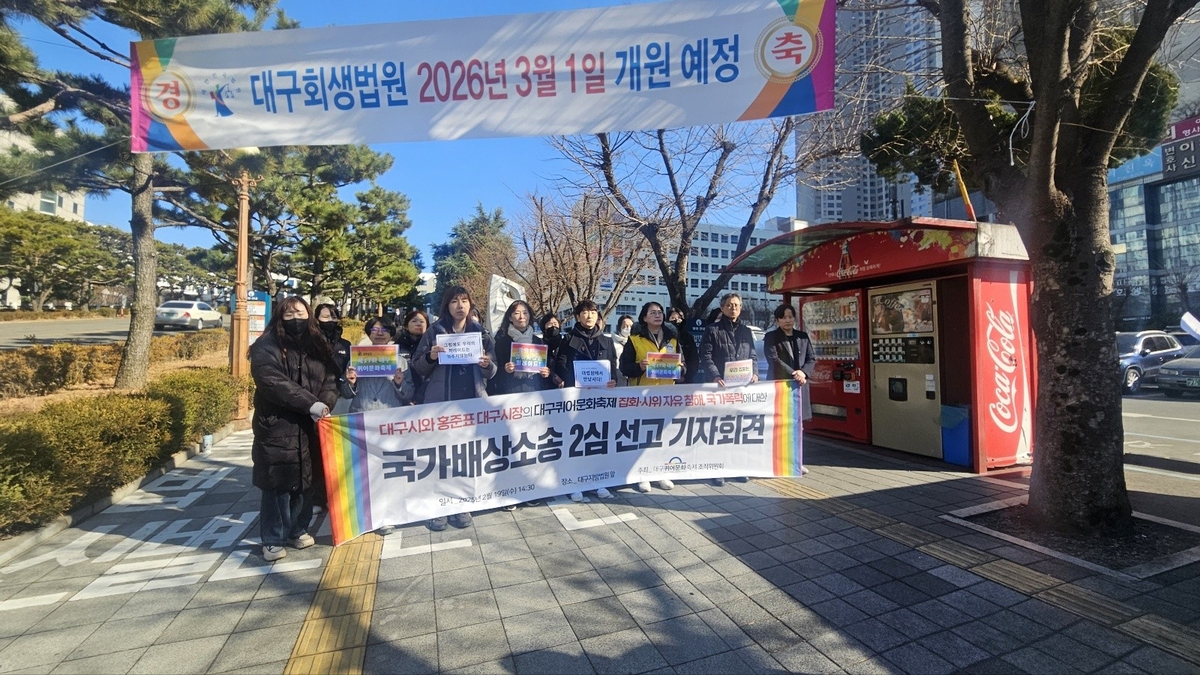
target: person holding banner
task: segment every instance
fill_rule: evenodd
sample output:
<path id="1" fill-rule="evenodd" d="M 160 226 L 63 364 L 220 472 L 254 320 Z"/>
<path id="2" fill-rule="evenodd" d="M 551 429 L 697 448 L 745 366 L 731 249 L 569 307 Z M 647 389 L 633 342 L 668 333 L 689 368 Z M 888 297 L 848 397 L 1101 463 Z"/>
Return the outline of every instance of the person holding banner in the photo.
<path id="1" fill-rule="evenodd" d="M 659 303 L 651 301 L 644 304 L 639 314 L 637 325 L 631 333 L 620 358 L 620 372 L 626 376 L 630 386 L 656 386 L 682 383 L 686 367 L 682 360 L 679 342 L 672 327 L 665 322 L 664 309 Z M 657 482 L 661 490 L 672 490 L 675 484 L 666 478 Z M 651 482 L 642 480 L 636 485 L 640 492 L 647 493 L 651 491 Z"/>
<path id="2" fill-rule="evenodd" d="M 339 392 L 345 387 L 345 374 L 350 362 L 351 344 L 342 337 L 342 327 L 340 323 L 340 316 L 336 306 L 331 303 L 323 303 L 316 307 L 317 322 L 322 334 L 330 344 L 336 366 Z M 311 456 L 313 465 L 312 472 L 318 478 L 314 481 L 312 499 L 315 512 L 319 513 L 327 508 L 327 498 L 321 452 L 312 452 Z M 339 399 L 330 414 L 345 414 L 348 410 L 348 405 L 345 401 L 347 397 L 339 397 Z"/>
<path id="3" fill-rule="evenodd" d="M 487 396 L 487 381 L 496 375 L 493 340 L 478 322 L 468 319 L 473 302 L 466 288 L 453 285 L 443 293 L 438 320 L 426 331 L 413 357 L 411 368 L 426 380 L 423 403 L 437 403 Z M 471 513 L 461 513 L 448 517 L 438 517 L 426 522 L 430 530 L 439 531 L 446 529 L 448 523 L 460 528 L 467 528 L 473 523 Z M 464 362 L 463 355 L 468 353 L 474 362 Z"/>
<path id="4" fill-rule="evenodd" d="M 597 304 L 590 300 L 583 300 L 574 307 L 575 324 L 564 337 L 555 360 L 555 373 L 565 387 L 589 387 L 612 388 L 618 385 L 615 376 L 619 372 L 615 347 L 612 339 L 602 333 Z M 608 498 L 612 495 L 606 488 L 598 488 L 595 493 L 601 498 Z M 583 492 L 570 493 L 572 501 L 583 501 Z M 580 381 L 579 374 L 588 374 L 588 380 Z"/>
<path id="5" fill-rule="evenodd" d="M 741 366 L 748 360 L 752 366 L 747 382 L 752 383 L 758 380 L 756 372 L 757 359 L 753 335 L 747 326 L 739 321 L 741 312 L 741 297 L 734 292 L 722 296 L 719 317 L 705 328 L 699 349 L 699 370 L 703 382 L 712 382 L 724 389 L 727 385 L 726 376 L 731 370 L 729 366 Z M 711 482 L 717 486 L 725 485 L 725 478 L 716 478 Z M 739 482 L 748 482 L 749 478 L 738 478 Z"/>
<path id="6" fill-rule="evenodd" d="M 782 304 L 773 311 L 777 324 L 776 330 L 768 331 L 764 337 L 764 350 L 769 369 L 768 376 L 771 380 L 792 380 L 803 387 L 802 402 L 802 420 L 812 419 L 808 380 L 812 375 L 816 362 L 815 353 L 807 333 L 796 329 L 796 315 L 792 307 L 786 304 Z"/>
<path id="7" fill-rule="evenodd" d="M 678 308 L 671 308 L 669 312 L 668 321 L 674 327 L 676 336 L 682 353 L 685 367 L 684 383 L 691 383 L 697 378 L 698 362 L 698 349 L 694 338 L 686 325 L 687 312 Z"/>
<path id="8" fill-rule="evenodd" d="M 250 348 L 251 375 L 255 385 L 252 447 L 253 483 L 262 493 L 259 517 L 264 560 L 273 561 L 286 557 L 285 544 L 301 550 L 316 543 L 307 530 L 312 518 L 311 490 L 314 483 L 312 455 L 320 451 L 315 422 L 328 415 L 337 398 L 337 368 L 332 351 L 306 301 L 294 295 L 279 302 L 263 333 Z"/>
<path id="9" fill-rule="evenodd" d="M 543 340 L 535 334 L 532 322 L 532 310 L 528 303 L 517 299 L 510 304 L 499 327 L 495 341 L 495 350 L 497 362 L 503 365 L 488 383 L 488 394 L 495 395 L 534 392 L 552 388 L 548 357 L 548 351 Z M 514 358 L 514 353 L 522 353 L 522 345 L 539 347 L 543 349 L 529 349 L 528 357 Z M 535 355 L 539 357 L 540 365 L 533 362 Z"/>

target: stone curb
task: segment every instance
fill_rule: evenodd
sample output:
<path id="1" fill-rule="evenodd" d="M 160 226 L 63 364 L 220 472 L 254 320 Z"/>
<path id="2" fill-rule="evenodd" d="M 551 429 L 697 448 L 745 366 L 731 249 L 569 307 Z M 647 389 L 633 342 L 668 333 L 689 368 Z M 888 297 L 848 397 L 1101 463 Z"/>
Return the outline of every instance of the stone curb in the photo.
<path id="1" fill-rule="evenodd" d="M 81 524 L 150 482 L 173 470 L 200 453 L 200 443 L 190 442 L 185 448 L 171 455 L 163 465 L 153 469 L 144 476 L 116 489 L 109 495 L 82 506 L 68 514 L 61 516 L 41 527 L 0 541 L 0 566 L 68 528 Z M 213 442 L 216 444 L 235 432 L 250 428 L 250 419 L 231 421 L 213 433 Z"/>

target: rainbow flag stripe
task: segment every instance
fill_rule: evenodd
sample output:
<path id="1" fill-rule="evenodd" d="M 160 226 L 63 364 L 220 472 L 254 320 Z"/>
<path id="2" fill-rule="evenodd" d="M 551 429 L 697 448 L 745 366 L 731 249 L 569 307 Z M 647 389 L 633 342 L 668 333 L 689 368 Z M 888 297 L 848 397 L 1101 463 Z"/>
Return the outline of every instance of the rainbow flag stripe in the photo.
<path id="1" fill-rule="evenodd" d="M 329 509 L 335 546 L 376 528 L 372 521 L 370 487 L 367 471 L 368 454 L 362 413 L 325 418 L 318 425 L 324 462 L 324 471 L 327 488 Z"/>
<path id="2" fill-rule="evenodd" d="M 775 400 L 773 446 L 773 468 L 775 476 L 800 476 L 802 465 L 802 425 L 801 388 L 788 381 L 776 381 L 775 386 Z"/>

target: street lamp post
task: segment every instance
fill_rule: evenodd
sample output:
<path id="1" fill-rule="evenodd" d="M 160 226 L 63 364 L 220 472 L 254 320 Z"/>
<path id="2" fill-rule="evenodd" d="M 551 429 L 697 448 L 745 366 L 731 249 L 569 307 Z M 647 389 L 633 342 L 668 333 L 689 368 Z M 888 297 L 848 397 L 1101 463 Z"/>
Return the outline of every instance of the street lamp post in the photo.
<path id="1" fill-rule="evenodd" d="M 230 360 L 230 371 L 233 377 L 243 383 L 250 375 L 248 354 L 249 344 L 249 320 L 247 304 L 248 300 L 247 282 L 249 262 L 249 190 L 258 184 L 258 179 L 252 179 L 248 171 L 243 168 L 238 178 L 233 179 L 232 183 L 238 192 L 238 229 L 236 247 L 236 279 L 234 287 L 235 307 L 231 315 Z M 249 413 L 248 391 L 244 388 L 239 395 L 235 419 L 242 420 L 246 419 Z"/>

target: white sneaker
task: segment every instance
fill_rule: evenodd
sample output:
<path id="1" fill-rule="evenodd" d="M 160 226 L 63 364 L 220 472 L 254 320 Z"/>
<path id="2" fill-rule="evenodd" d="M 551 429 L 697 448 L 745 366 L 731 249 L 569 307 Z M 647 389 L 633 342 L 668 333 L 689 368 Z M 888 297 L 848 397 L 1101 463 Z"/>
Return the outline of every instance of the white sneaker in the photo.
<path id="1" fill-rule="evenodd" d="M 605 488 L 600 488 L 595 491 L 598 498 L 604 499 L 608 499 L 612 497 L 611 492 Z"/>
<path id="2" fill-rule="evenodd" d="M 381 536 L 387 536 L 394 532 L 394 526 L 389 525 L 385 525 L 378 528 L 373 532 Z"/>
<path id="3" fill-rule="evenodd" d="M 666 479 L 657 482 L 658 487 L 663 490 L 671 490 L 675 487 L 673 481 Z"/>
<path id="4" fill-rule="evenodd" d="M 574 502 L 583 502 L 583 492 L 574 492 L 569 494 L 569 498 Z"/>
<path id="5" fill-rule="evenodd" d="M 286 557 L 287 553 L 285 548 L 281 546 L 263 546 L 263 558 L 268 562 L 272 562 Z"/>
<path id="6" fill-rule="evenodd" d="M 637 484 L 637 488 L 639 492 L 644 493 L 649 493 L 652 489 L 650 481 L 642 481 Z"/>
<path id="7" fill-rule="evenodd" d="M 294 548 L 299 549 L 304 549 L 312 546 L 315 544 L 315 540 L 309 533 L 305 533 L 296 538 L 289 540 L 288 544 Z"/>
<path id="8" fill-rule="evenodd" d="M 801 466 L 801 471 L 802 475 L 806 475 L 809 473 L 809 469 L 805 466 Z"/>

